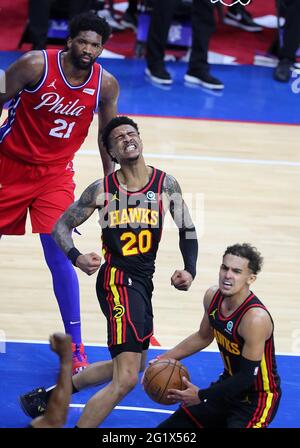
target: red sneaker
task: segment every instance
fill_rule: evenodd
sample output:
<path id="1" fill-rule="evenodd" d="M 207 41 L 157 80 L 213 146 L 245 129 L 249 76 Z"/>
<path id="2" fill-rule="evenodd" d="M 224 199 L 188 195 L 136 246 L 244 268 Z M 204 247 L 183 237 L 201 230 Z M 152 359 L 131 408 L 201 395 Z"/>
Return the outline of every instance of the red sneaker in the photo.
<path id="1" fill-rule="evenodd" d="M 85 353 L 83 344 L 78 344 L 72 343 L 73 361 L 73 375 L 74 375 L 78 373 L 87 367 L 89 364 L 87 360 L 87 356 Z"/>

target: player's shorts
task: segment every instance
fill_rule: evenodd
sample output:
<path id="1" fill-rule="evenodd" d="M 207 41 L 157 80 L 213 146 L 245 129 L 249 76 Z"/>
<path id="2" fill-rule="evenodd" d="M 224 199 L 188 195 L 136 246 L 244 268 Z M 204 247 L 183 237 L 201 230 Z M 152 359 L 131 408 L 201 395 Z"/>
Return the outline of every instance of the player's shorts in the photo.
<path id="1" fill-rule="evenodd" d="M 1 153 L 0 154 L 0 235 L 23 235 L 25 231 L 27 212 L 29 211 L 33 233 L 51 233 L 53 227 L 55 223 L 60 216 L 69 206 L 74 200 L 74 193 L 75 185 L 73 179 L 74 172 L 72 168 L 72 162 L 66 165 L 54 166 L 42 166 L 29 164 L 14 160 Z"/>
<path id="2" fill-rule="evenodd" d="M 151 300 L 153 289 L 153 284 L 151 279 L 147 278 L 139 278 L 132 276 L 124 271 L 105 263 L 101 267 L 97 279 L 96 290 L 100 306 L 107 320 L 107 333 L 108 337 L 107 342 L 112 358 L 123 352 L 135 352 L 140 353 L 144 350 L 148 349 L 153 331 L 153 313 Z"/>
<path id="3" fill-rule="evenodd" d="M 281 391 L 272 393 L 260 392 L 248 393 L 235 398 L 225 400 L 221 398 L 218 401 L 208 400 L 202 402 L 198 405 L 187 407 L 182 406 L 171 416 L 160 424 L 159 427 L 168 428 L 182 427 L 217 428 L 263 428 L 268 426 L 275 417 L 281 397 Z"/>

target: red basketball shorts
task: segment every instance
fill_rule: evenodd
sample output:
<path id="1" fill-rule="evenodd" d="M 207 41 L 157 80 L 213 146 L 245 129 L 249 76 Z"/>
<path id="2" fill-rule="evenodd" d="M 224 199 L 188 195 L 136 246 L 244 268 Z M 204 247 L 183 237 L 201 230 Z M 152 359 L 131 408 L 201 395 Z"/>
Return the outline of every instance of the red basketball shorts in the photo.
<path id="1" fill-rule="evenodd" d="M 60 216 L 74 200 L 74 193 L 75 185 L 73 181 L 73 173 L 72 164 L 61 166 L 43 166 L 27 164 L 20 161 L 16 161 L 0 153 L 0 235 L 23 235 L 25 231 L 27 212 L 29 211 L 33 233 L 51 233 L 53 227 L 55 223 Z"/>

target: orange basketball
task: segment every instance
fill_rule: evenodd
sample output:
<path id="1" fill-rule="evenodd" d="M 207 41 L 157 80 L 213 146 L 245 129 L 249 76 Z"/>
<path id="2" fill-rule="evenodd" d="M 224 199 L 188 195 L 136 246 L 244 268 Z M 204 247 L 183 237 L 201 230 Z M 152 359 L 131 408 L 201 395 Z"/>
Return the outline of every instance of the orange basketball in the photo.
<path id="1" fill-rule="evenodd" d="M 157 403 L 169 405 L 175 403 L 167 398 L 168 393 L 168 389 L 175 389 L 184 390 L 186 387 L 183 382 L 182 378 L 183 376 L 190 380 L 190 377 L 188 371 L 184 365 L 175 359 L 163 359 L 165 360 L 160 360 L 150 365 L 145 371 L 143 385 L 145 391 L 150 398 Z"/>

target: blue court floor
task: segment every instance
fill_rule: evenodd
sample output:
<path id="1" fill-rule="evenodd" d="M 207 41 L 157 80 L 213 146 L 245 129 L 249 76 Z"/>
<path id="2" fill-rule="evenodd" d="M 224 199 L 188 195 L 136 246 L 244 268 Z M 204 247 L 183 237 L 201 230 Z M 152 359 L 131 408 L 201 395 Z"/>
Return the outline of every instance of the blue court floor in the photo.
<path id="1" fill-rule="evenodd" d="M 58 361 L 56 355 L 51 352 L 48 344 L 32 343 L 8 342 L 6 346 L 6 353 L 0 353 L 0 370 L 2 379 L 0 385 L 0 428 L 22 428 L 28 424 L 29 419 L 22 411 L 18 403 L 18 396 L 30 390 L 40 386 L 50 386 L 55 383 L 58 370 Z M 124 399 L 102 424 L 102 428 L 154 428 L 178 406 L 166 406 L 155 403 L 145 394 L 139 383 L 136 388 Z M 300 357 L 283 355 L 277 355 L 279 373 L 282 379 L 283 396 L 276 416 L 270 427 L 275 428 L 300 428 Z M 189 371 L 192 381 L 200 387 L 206 387 L 217 378 L 222 370 L 222 366 L 219 354 L 214 352 L 202 352 L 185 359 L 184 363 Z M 81 414 L 83 405 L 98 388 L 92 388 L 72 396 L 71 405 L 66 427 L 74 427 Z M 109 359 L 109 353 L 105 347 L 85 346 L 90 362 Z M 149 360 L 162 352 L 162 349 L 149 349 Z"/>
<path id="2" fill-rule="evenodd" d="M 144 74 L 145 64 L 144 60 L 124 60 L 103 58 L 99 60 L 104 68 L 115 76 L 120 84 L 119 112 L 123 114 L 136 115 L 152 115 L 164 117 L 177 117 L 199 119 L 227 120 L 272 123 L 299 124 L 300 74 L 291 79 L 290 83 L 280 83 L 272 79 L 272 69 L 267 67 L 245 66 L 213 65 L 211 69 L 212 74 L 221 79 L 225 85 L 225 89 L 220 92 L 213 91 L 185 83 L 183 79 L 187 66 L 184 62 L 168 63 L 167 66 L 174 79 L 174 83 L 170 86 L 163 86 L 152 83 Z M 4 69 L 22 54 L 19 52 L 0 52 L 0 69 Z"/>

